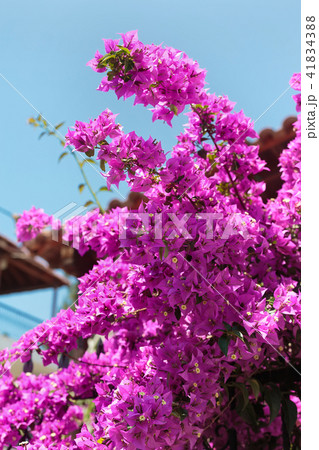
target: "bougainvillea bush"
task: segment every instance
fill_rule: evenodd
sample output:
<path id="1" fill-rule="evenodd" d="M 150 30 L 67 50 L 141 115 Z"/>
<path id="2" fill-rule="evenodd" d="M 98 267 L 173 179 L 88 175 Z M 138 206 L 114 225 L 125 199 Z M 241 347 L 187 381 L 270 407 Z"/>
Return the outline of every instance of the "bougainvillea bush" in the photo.
<path id="1" fill-rule="evenodd" d="M 255 177 L 266 165 L 258 156 L 258 146 L 247 144 L 247 138 L 257 138 L 253 123 L 242 111 L 236 112 L 228 97 L 209 93 L 205 80 L 205 71 L 184 53 L 169 47 L 146 45 L 139 41 L 136 32 L 128 32 L 119 40 L 105 40 L 105 54 L 97 52 L 88 65 L 102 76 L 98 89 L 103 92 L 114 91 L 118 98 L 134 97 L 135 102 L 151 109 L 153 121 L 162 120 L 172 127 L 175 117 L 185 111 L 189 120 L 171 152 L 165 152 L 157 139 L 140 137 L 133 131 L 125 134 L 114 113 L 107 109 L 87 123 L 77 122 L 66 134 L 66 145 L 73 146 L 75 151 L 98 160 L 108 188 L 126 179 L 132 191 L 143 192 L 145 199 L 136 212 L 119 207 L 108 212 L 97 208 L 62 225 L 37 208 L 23 213 L 17 223 L 18 238 L 22 241 L 33 238 L 45 227 L 63 227 L 64 239 L 82 254 L 94 249 L 98 263 L 79 280 L 78 298 L 74 309 L 62 310 L 58 315 L 25 334 L 11 349 L 1 352 L 0 415 L 0 448 L 16 448 L 23 440 L 29 449 L 231 449 L 299 449 L 300 439 L 300 116 L 295 124 L 296 137 L 280 155 L 280 166 L 283 184 L 276 198 L 264 203 L 260 197 L 266 186 Z M 42 356 L 44 364 L 59 363 L 59 370 L 49 375 L 32 375 L 32 355 L 36 352 Z M 68 356 L 81 340 L 95 337 L 96 346 L 78 359 Z M 18 357 L 24 362 L 25 372 L 14 380 L 9 369 Z M 300 90 L 300 74 L 295 74 L 289 82 L 294 89 Z M 293 97 L 300 112 L 300 93 Z"/>

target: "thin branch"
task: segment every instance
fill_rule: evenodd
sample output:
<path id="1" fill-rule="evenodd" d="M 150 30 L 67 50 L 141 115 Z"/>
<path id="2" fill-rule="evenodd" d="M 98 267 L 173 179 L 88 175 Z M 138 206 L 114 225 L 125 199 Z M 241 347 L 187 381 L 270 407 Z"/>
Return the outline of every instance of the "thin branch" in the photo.
<path id="1" fill-rule="evenodd" d="M 225 166 L 224 168 L 229 178 L 233 189 L 234 189 L 236 196 L 238 199 L 240 203 L 243 210 L 245 211 L 246 209 L 245 205 L 241 197 L 236 185 L 233 180 L 230 172 L 226 165 Z M 208 134 L 213 142 L 217 151 L 218 153 L 220 149 L 219 148 L 211 131 L 207 129 Z"/>
<path id="2" fill-rule="evenodd" d="M 146 308 L 143 308 L 127 313 L 120 317 L 114 320 L 112 323 L 113 324 L 120 322 L 131 316 L 134 316 L 140 312 L 146 311 L 148 309 Z"/>
<path id="3" fill-rule="evenodd" d="M 245 205 L 243 201 L 236 185 L 234 181 L 228 168 L 225 165 L 225 170 L 229 178 L 233 189 L 234 189 L 236 196 L 238 199 L 240 203 L 243 210 L 245 211 L 246 209 Z M 216 141 L 213 135 L 212 131 L 207 128 L 207 132 L 210 138 L 214 144 L 216 150 L 219 154 L 220 149 L 218 146 Z M 192 109 L 198 114 L 200 120 L 203 124 L 202 119 L 200 113 L 196 110 Z"/>
<path id="4" fill-rule="evenodd" d="M 105 212 L 104 209 L 100 203 L 98 199 L 96 194 L 92 188 L 85 173 L 82 165 L 78 158 L 79 157 L 75 154 L 70 146 L 65 147 L 67 148 L 74 158 L 80 170 L 85 183 L 91 194 L 96 204 L 99 208 L 101 213 L 103 214 Z M 40 120 L 36 119 L 36 121 L 38 124 L 44 131 L 48 136 L 53 135 L 64 147 L 65 141 L 56 133 L 56 129 L 50 131 L 50 128 L 44 123 Z"/>
<path id="5" fill-rule="evenodd" d="M 188 194 L 185 192 L 184 195 L 191 203 L 197 211 L 200 211 L 200 208 L 198 208 L 194 201 L 190 198 Z"/>
<path id="6" fill-rule="evenodd" d="M 69 149 L 76 161 L 78 165 L 84 180 L 86 185 L 91 193 L 91 194 L 93 197 L 102 214 L 105 212 L 98 199 L 95 192 L 94 191 L 91 186 L 84 171 L 83 167 L 79 161 L 77 156 L 72 150 L 70 147 L 71 146 L 66 147 Z"/>
<path id="7" fill-rule="evenodd" d="M 224 166 L 225 170 L 229 178 L 236 195 L 241 205 L 243 210 L 245 211 L 246 209 L 245 205 L 241 197 L 236 185 L 233 180 L 230 172 L 226 165 L 225 168 Z"/>
<path id="8" fill-rule="evenodd" d="M 68 354 L 64 353 L 65 355 L 66 356 L 71 359 L 80 364 L 85 364 L 91 366 L 103 367 L 114 368 L 121 368 L 126 369 L 129 367 L 127 366 L 121 366 L 116 364 L 110 365 L 112 364 L 101 364 L 91 363 L 86 361 L 80 360 Z"/>

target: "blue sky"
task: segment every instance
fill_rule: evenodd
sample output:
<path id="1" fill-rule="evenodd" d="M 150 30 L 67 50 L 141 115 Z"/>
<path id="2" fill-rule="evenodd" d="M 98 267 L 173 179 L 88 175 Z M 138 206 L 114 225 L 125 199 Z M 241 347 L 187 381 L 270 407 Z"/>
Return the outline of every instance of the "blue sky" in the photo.
<path id="1" fill-rule="evenodd" d="M 39 0 L 28 2 L 18 0 L 14 2 L 0 2 L 0 72 L 28 101 L 24 100 L 0 75 L 0 120 L 1 144 L 0 185 L 1 189 L 0 206 L 16 213 L 33 206 L 41 207 L 51 214 L 72 202 L 80 205 L 90 198 L 87 192 L 79 194 L 77 187 L 82 180 L 72 158 L 68 157 L 58 164 L 57 160 L 62 149 L 53 138 L 38 139 L 38 131 L 27 125 L 27 119 L 37 114 L 30 104 L 52 123 L 67 122 L 62 133 L 77 120 L 85 121 L 96 116 L 107 107 L 120 115 L 118 119 L 127 132 L 134 130 L 145 137 L 151 135 L 161 141 L 164 149 L 169 151 L 186 121 L 185 117 L 176 118 L 172 129 L 161 123 L 152 124 L 150 112 L 140 106 L 132 107 L 132 101 L 117 101 L 114 93 L 107 94 L 95 91 L 101 77 L 85 65 L 98 49 L 103 52 L 102 38 L 116 38 L 118 33 L 138 29 L 140 39 L 146 43 L 163 43 L 182 50 L 208 70 L 207 79 L 211 92 L 228 95 L 236 104 L 236 110 L 243 109 L 246 115 L 258 120 L 255 127 L 258 132 L 265 127 L 280 128 L 283 119 L 295 113 L 290 89 L 263 115 L 269 106 L 287 89 L 290 76 L 300 70 L 300 2 L 296 0 L 267 1 L 209 0 L 183 0 L 153 2 L 144 0 L 115 2 L 96 0 L 90 2 L 82 0 L 55 1 L 48 4 Z M 1 302 L 6 303 L 44 319 L 50 316 L 52 292 L 40 292 L 0 297 Z M 0 213 L 0 232 L 14 239 L 14 228 L 11 220 Z M 102 177 L 88 165 L 86 170 L 93 186 L 98 187 L 104 184 Z M 0 330 L 16 336 L 19 332 L 0 314 Z M 104 204 L 120 195 L 103 193 L 101 200 Z M 67 295 L 64 290 L 59 295 L 60 304 Z M 127 189 L 123 184 L 120 191 L 126 196 Z"/>

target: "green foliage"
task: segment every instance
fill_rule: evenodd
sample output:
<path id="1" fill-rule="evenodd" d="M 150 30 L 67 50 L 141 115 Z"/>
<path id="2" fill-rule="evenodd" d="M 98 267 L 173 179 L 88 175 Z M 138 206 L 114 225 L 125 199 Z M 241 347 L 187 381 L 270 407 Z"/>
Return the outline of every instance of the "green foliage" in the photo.
<path id="1" fill-rule="evenodd" d="M 66 151 L 62 153 L 59 158 L 58 161 L 59 162 L 66 156 L 68 155 L 68 152 Z"/>
<path id="2" fill-rule="evenodd" d="M 249 386 L 250 384 L 251 389 L 256 401 L 257 401 L 261 391 L 260 388 L 259 382 L 256 379 L 252 378 L 248 380 Z"/>
<path id="3" fill-rule="evenodd" d="M 290 436 L 296 423 L 297 417 L 297 408 L 295 403 L 288 398 L 288 397 L 284 396 L 282 400 L 282 410 L 283 414 L 282 414 L 289 437 Z"/>
<path id="4" fill-rule="evenodd" d="M 280 410 L 281 402 L 281 392 L 277 385 L 273 383 L 270 383 L 264 387 L 264 399 L 268 405 L 270 410 L 270 423 L 276 418 Z"/>
<path id="5" fill-rule="evenodd" d="M 85 164 L 94 165 L 96 164 L 96 161 L 89 157 L 94 156 L 94 150 L 88 150 L 85 154 L 87 157 L 82 160 L 77 159 L 79 158 L 72 150 L 70 146 L 68 146 L 66 151 L 63 151 L 58 158 L 58 162 L 62 161 L 68 154 L 71 154 L 79 167 L 85 183 L 81 183 L 78 187 L 80 194 L 86 185 L 95 201 L 91 200 L 85 203 L 85 207 L 92 205 L 95 203 L 99 208 L 102 213 L 105 210 L 102 207 L 96 194 L 92 188 L 85 173 L 83 168 Z M 32 126 L 36 127 L 40 127 L 43 131 L 39 134 L 39 139 L 46 135 L 49 136 L 53 136 L 58 139 L 58 140 L 63 147 L 65 147 L 65 142 L 62 135 L 58 130 L 64 125 L 64 122 L 61 122 L 54 126 L 49 125 L 48 123 L 40 113 L 37 117 L 33 117 L 29 118 L 28 123 Z M 101 160 L 100 164 L 101 170 L 105 171 L 105 162 Z M 106 187 L 102 187 L 99 191 L 109 191 Z"/>
<path id="6" fill-rule="evenodd" d="M 112 51 L 100 58 L 100 59 L 96 67 L 100 69 L 104 68 L 109 70 L 107 74 L 108 80 L 111 80 L 124 69 L 124 81 L 128 81 L 130 78 L 129 73 L 134 69 L 135 65 L 134 61 L 132 57 L 129 49 L 120 45 L 116 46 L 120 49 L 117 51 Z"/>
<path id="7" fill-rule="evenodd" d="M 223 334 L 218 340 L 218 344 L 222 352 L 226 357 L 228 353 L 229 342 L 230 344 L 231 337 L 226 334 Z"/>

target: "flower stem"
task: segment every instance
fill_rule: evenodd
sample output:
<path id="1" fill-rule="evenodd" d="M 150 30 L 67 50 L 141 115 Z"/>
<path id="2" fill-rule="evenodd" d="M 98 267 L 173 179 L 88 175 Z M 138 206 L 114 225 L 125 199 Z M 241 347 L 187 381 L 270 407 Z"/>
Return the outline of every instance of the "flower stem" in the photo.
<path id="1" fill-rule="evenodd" d="M 86 185 L 91 193 L 92 197 L 94 198 L 95 202 L 99 208 L 102 215 L 105 212 L 96 195 L 96 194 L 92 188 L 85 173 L 83 169 L 83 167 L 78 159 L 77 155 L 73 152 L 71 148 L 68 146 L 67 148 L 69 149 L 80 169 L 81 173 Z"/>
<path id="2" fill-rule="evenodd" d="M 233 179 L 229 170 L 225 164 L 225 166 L 224 168 L 229 178 L 233 189 L 234 189 L 236 196 L 238 199 L 240 203 L 243 210 L 245 211 L 246 209 L 245 205 L 243 201 L 236 185 Z M 213 142 L 217 152 L 220 150 L 216 142 L 212 132 L 208 129 L 207 128 L 207 132 L 212 141 Z"/>
<path id="3" fill-rule="evenodd" d="M 105 211 L 98 199 L 96 194 L 91 186 L 80 161 L 77 155 L 73 152 L 71 146 L 66 147 L 73 156 L 80 170 L 85 183 L 91 194 L 97 206 L 99 207 L 101 213 L 102 215 Z M 53 135 L 58 140 L 64 148 L 65 142 L 61 137 L 59 131 L 57 134 L 56 128 L 53 128 L 53 131 L 49 129 L 47 122 L 43 120 L 41 116 L 36 119 L 29 119 L 29 123 L 35 126 L 40 126 L 48 136 Z"/>

